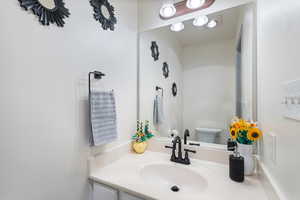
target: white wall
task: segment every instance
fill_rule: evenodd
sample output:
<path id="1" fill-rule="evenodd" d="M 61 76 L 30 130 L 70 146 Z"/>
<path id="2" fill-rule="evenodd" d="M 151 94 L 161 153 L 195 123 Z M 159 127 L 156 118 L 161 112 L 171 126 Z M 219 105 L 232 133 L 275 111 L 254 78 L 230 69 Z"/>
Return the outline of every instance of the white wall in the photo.
<path id="1" fill-rule="evenodd" d="M 162 5 L 163 0 L 139 0 L 139 30 L 142 31 L 148 30 L 164 26 L 169 25 L 175 22 L 183 21 L 188 20 L 194 18 L 199 15 L 208 15 L 223 10 L 230 8 L 236 7 L 247 3 L 257 1 L 255 0 L 216 0 L 214 4 L 210 7 L 206 9 L 198 11 L 182 16 L 169 20 L 162 20 L 159 16 L 159 11 Z"/>
<path id="2" fill-rule="evenodd" d="M 224 130 L 217 142 L 225 144 L 226 138 L 228 138 L 227 127 L 235 112 L 235 40 L 229 40 L 225 41 L 221 40 L 212 43 L 190 46 L 185 47 L 182 54 L 184 67 L 183 76 L 183 127 L 189 129 L 194 133 L 195 128 L 220 128 Z"/>
<path id="3" fill-rule="evenodd" d="M 160 85 L 164 90 L 164 95 L 163 99 L 164 103 L 164 122 L 160 127 L 153 127 L 159 131 L 160 135 L 167 136 L 169 129 L 176 129 L 180 132 L 182 132 L 182 65 L 180 60 L 181 52 L 181 46 L 173 35 L 177 33 L 171 32 L 167 27 L 165 28 L 157 29 L 146 32 L 140 34 L 140 85 L 140 119 L 153 121 L 153 102 L 156 94 L 155 87 Z M 152 41 L 156 41 L 159 47 L 160 56 L 158 61 L 155 62 L 151 55 L 151 51 L 150 49 Z M 163 66 L 163 62 L 167 62 L 169 65 L 170 73 L 168 78 L 166 80 L 163 74 L 162 68 Z M 178 91 L 178 95 L 175 97 L 172 96 L 172 92 L 171 90 L 173 82 L 177 82 Z"/>
<path id="4" fill-rule="evenodd" d="M 300 147 L 299 143 L 300 139 L 300 123 L 296 121 L 287 119 L 283 117 L 284 105 L 281 103 L 284 97 L 283 84 L 284 82 L 300 78 L 300 72 L 299 47 L 300 41 L 299 37 L 300 33 L 300 2 L 293 0 L 260 0 L 258 3 L 258 50 L 259 110 L 259 118 L 263 130 L 265 134 L 264 140 L 262 143 L 261 154 L 264 163 L 278 187 L 280 188 L 283 199 L 292 200 L 296 200 L 300 199 L 300 192 L 299 188 L 300 172 L 299 174 L 300 164 L 299 157 Z M 270 152 L 272 148 L 268 135 L 271 133 L 276 136 L 277 141 L 276 154 L 276 158 L 275 162 L 271 160 Z"/>
<path id="5" fill-rule="evenodd" d="M 37 18 L 21 9 L 17 1 L 3 1 L 0 8 L 0 23 L 1 27 L 0 38 L 0 111 L 0 152 L 0 200 L 14 200 L 18 199 L 29 200 L 88 200 L 87 161 L 89 150 L 87 139 L 87 75 L 90 70 L 100 70 L 108 75 L 100 82 L 105 84 L 107 89 L 113 88 L 116 92 L 119 140 L 106 148 L 128 140 L 135 129 L 136 119 L 137 57 L 137 4 L 136 0 L 109 1 L 115 6 L 118 20 L 118 24 L 115 32 L 103 31 L 99 23 L 93 19 L 93 10 L 88 1 L 76 1 L 66 0 L 65 2 L 71 13 L 70 18 L 66 19 L 66 24 L 64 28 L 59 28 L 55 26 L 45 27 L 38 24 Z M 104 147 L 93 149 L 97 152 L 101 151 Z"/>

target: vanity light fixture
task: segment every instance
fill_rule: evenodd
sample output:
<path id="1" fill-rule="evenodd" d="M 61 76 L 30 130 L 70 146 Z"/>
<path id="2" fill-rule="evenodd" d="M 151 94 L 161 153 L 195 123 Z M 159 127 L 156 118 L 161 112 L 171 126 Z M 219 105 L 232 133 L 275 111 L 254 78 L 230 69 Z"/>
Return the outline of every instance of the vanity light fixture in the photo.
<path id="1" fill-rule="evenodd" d="M 199 27 L 203 26 L 207 24 L 209 20 L 207 16 L 206 15 L 203 15 L 196 17 L 193 22 L 193 25 Z"/>
<path id="2" fill-rule="evenodd" d="M 166 2 L 165 0 L 160 10 L 160 15 L 163 17 L 168 18 L 174 16 L 176 13 L 176 9 L 174 5 L 174 2 L 171 0 L 167 0 Z"/>
<path id="3" fill-rule="evenodd" d="M 213 28 L 217 26 L 217 21 L 215 20 L 211 20 L 207 25 L 208 28 Z"/>
<path id="4" fill-rule="evenodd" d="M 179 32 L 183 30 L 184 28 L 184 24 L 181 22 L 177 23 L 175 23 L 171 25 L 171 28 L 170 26 L 171 31 L 175 32 Z"/>
<path id="5" fill-rule="evenodd" d="M 196 9 L 202 7 L 206 2 L 206 0 L 187 0 L 186 5 L 187 8 L 192 9 Z"/>

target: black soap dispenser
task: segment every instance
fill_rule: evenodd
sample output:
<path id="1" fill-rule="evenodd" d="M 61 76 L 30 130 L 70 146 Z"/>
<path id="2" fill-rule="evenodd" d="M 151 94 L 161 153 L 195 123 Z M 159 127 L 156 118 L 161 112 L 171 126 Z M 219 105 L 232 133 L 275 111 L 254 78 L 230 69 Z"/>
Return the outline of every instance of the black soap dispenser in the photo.
<path id="1" fill-rule="evenodd" d="M 227 150 L 230 151 L 234 151 L 237 146 L 236 142 L 229 138 L 227 142 Z"/>
<path id="2" fill-rule="evenodd" d="M 237 150 L 237 147 L 235 147 L 234 154 L 230 155 L 229 160 L 229 173 L 230 179 L 236 182 L 243 182 L 244 180 L 244 158 L 241 156 L 240 155 Z"/>

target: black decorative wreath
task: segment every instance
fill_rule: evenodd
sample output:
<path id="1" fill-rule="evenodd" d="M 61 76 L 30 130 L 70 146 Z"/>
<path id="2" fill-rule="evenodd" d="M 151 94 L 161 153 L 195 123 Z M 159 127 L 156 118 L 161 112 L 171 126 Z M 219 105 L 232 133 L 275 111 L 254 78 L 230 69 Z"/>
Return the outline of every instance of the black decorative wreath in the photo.
<path id="1" fill-rule="evenodd" d="M 163 72 L 163 76 L 166 78 L 170 77 L 169 76 L 169 67 L 167 62 L 164 62 L 163 65 L 163 69 L 162 67 Z"/>
<path id="2" fill-rule="evenodd" d="M 65 23 L 64 20 L 67 17 L 69 17 L 70 13 L 68 9 L 65 7 L 65 3 L 61 0 L 53 0 L 55 4 L 55 7 L 51 9 L 44 6 L 37 0 L 18 0 L 20 4 L 20 6 L 26 10 L 30 10 L 36 15 L 39 17 L 39 22 L 43 25 L 48 25 L 56 23 L 58 27 L 63 27 Z"/>
<path id="3" fill-rule="evenodd" d="M 174 82 L 172 86 L 172 93 L 174 97 L 177 96 L 177 91 L 178 93 L 177 88 L 177 84 Z"/>
<path id="4" fill-rule="evenodd" d="M 94 10 L 94 18 L 102 24 L 102 28 L 105 30 L 109 29 L 113 31 L 114 31 L 115 27 L 115 25 L 117 22 L 117 20 L 114 13 L 114 7 L 107 1 L 109 0 L 90 0 L 90 4 L 93 6 Z M 102 7 L 104 7 L 107 9 L 109 16 L 108 18 L 104 15 L 102 11 Z"/>
<path id="5" fill-rule="evenodd" d="M 152 41 L 151 44 L 151 48 L 152 56 L 154 59 L 154 61 L 157 61 L 159 58 L 160 53 L 159 52 L 159 48 L 156 42 L 154 41 Z"/>

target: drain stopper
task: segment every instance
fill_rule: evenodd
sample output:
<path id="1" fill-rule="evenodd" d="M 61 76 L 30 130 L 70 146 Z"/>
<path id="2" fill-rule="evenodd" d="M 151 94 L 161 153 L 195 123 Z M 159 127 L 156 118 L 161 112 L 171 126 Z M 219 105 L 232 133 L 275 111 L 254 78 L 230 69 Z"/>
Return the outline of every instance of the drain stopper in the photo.
<path id="1" fill-rule="evenodd" d="M 174 185 L 176 186 L 172 186 L 171 189 L 173 192 L 178 192 L 180 190 L 178 186 Z"/>

